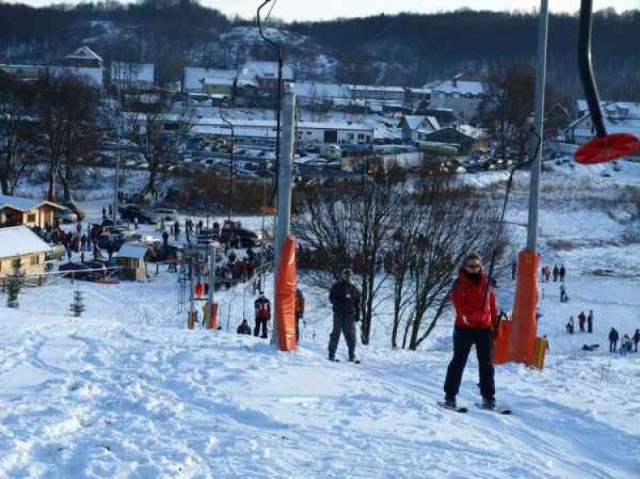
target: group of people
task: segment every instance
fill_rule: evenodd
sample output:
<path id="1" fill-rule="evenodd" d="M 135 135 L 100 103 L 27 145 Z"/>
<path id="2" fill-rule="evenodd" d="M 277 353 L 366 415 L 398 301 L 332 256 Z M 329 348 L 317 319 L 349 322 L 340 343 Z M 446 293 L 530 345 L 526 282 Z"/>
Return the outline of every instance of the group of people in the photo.
<path id="1" fill-rule="evenodd" d="M 593 310 L 589 310 L 589 314 L 585 315 L 584 311 L 581 311 L 578 317 L 579 332 L 593 333 L 593 325 L 594 317 Z M 570 316 L 569 320 L 565 326 L 565 329 L 568 334 L 574 334 L 575 330 L 575 321 L 573 316 Z"/>
<path id="2" fill-rule="evenodd" d="M 561 265 L 559 268 L 556 264 L 552 269 L 550 266 L 544 265 L 541 269 L 541 276 L 542 282 L 549 282 L 551 277 L 553 277 L 553 281 L 556 282 L 558 281 L 563 282 L 566 274 L 566 271 L 564 265 Z"/>
<path id="3" fill-rule="evenodd" d="M 620 341 L 620 336 L 618 331 L 612 326 L 609 333 L 609 352 L 618 352 L 623 355 L 629 352 L 638 352 L 638 343 L 640 343 L 640 329 L 636 329 L 634 334 L 630 337 L 626 333 L 622 338 L 620 347 L 618 350 L 618 341 Z"/>

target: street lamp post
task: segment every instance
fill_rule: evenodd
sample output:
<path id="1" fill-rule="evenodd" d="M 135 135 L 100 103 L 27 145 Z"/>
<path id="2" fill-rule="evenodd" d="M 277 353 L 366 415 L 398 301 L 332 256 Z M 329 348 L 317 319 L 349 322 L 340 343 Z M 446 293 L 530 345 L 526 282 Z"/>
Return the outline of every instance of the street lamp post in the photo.
<path id="1" fill-rule="evenodd" d="M 224 116 L 222 108 L 222 103 L 220 103 L 219 111 L 222 121 L 228 125 L 231 129 L 231 148 L 230 155 L 229 178 L 229 189 L 228 218 L 229 222 L 231 221 L 234 187 L 233 179 L 234 173 L 234 156 L 235 144 L 234 125 Z"/>

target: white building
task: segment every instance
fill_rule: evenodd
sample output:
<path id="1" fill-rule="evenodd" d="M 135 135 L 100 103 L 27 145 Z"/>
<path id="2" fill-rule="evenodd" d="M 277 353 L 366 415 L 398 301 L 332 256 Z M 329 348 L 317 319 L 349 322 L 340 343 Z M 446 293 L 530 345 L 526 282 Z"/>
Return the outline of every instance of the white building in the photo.
<path id="1" fill-rule="evenodd" d="M 636 102 L 610 102 L 602 101 L 601 105 L 604 126 L 609 134 L 618 133 L 627 133 L 640 137 L 640 103 Z M 585 144 L 595 137 L 595 132 L 593 124 L 586 100 L 577 100 L 577 109 L 580 115 L 579 118 L 574 121 L 562 132 L 562 136 L 565 142 L 580 145 Z"/>
<path id="2" fill-rule="evenodd" d="M 471 119 L 477 114 L 480 103 L 484 95 L 484 87 L 481 81 L 468 81 L 460 80 L 458 75 L 454 79 L 445 81 L 436 85 L 431 88 L 431 108 L 450 108 L 457 117 L 462 120 L 467 121 Z"/>

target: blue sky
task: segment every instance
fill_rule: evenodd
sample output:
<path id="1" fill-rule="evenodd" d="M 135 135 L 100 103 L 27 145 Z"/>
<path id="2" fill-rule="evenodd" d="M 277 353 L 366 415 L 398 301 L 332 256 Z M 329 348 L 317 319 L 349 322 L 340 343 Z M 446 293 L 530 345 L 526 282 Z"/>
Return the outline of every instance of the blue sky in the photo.
<path id="1" fill-rule="evenodd" d="M 341 17 L 368 16 L 383 13 L 391 14 L 406 11 L 424 13 L 455 10 L 464 7 L 471 7 L 475 9 L 500 10 L 517 10 L 529 12 L 540 7 L 540 0 L 366 0 L 277 0 L 272 15 L 287 21 L 320 20 Z M 239 15 L 246 18 L 253 17 L 258 6 L 263 0 L 200 0 L 201 4 L 216 8 L 228 15 Z M 640 0 L 594 0 L 594 10 L 612 7 L 620 11 L 640 8 Z M 551 11 L 575 13 L 579 10 L 580 0 L 549 0 Z M 17 3 L 25 3 L 36 6 L 51 4 L 52 0 L 12 0 Z"/>

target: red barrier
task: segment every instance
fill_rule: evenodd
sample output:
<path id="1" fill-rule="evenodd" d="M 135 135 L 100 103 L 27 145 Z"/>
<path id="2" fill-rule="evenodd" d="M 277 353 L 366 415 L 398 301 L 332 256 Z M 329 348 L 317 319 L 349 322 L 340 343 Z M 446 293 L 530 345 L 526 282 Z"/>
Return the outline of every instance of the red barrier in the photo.
<path id="1" fill-rule="evenodd" d="M 296 242 L 295 237 L 291 235 L 284 239 L 280 263 L 278 266 L 278 280 L 275 286 L 275 307 L 278 335 L 278 343 L 280 351 L 291 351 L 296 349 L 295 318 L 296 265 Z"/>
<path id="2" fill-rule="evenodd" d="M 218 330 L 218 307 L 219 307 L 218 303 L 214 302 L 211 314 L 209 314 L 209 303 L 206 303 L 203 308 L 204 317 L 209 319 L 206 322 L 208 329 L 213 330 Z"/>
<path id="3" fill-rule="evenodd" d="M 519 254 L 517 272 L 518 270 L 514 306 L 512 314 L 512 321 L 508 344 L 508 356 L 510 361 L 522 363 L 530 366 L 535 364 L 536 325 L 536 317 L 538 302 L 538 291 L 537 272 L 539 260 L 539 255 L 535 252 L 523 251 Z"/>

